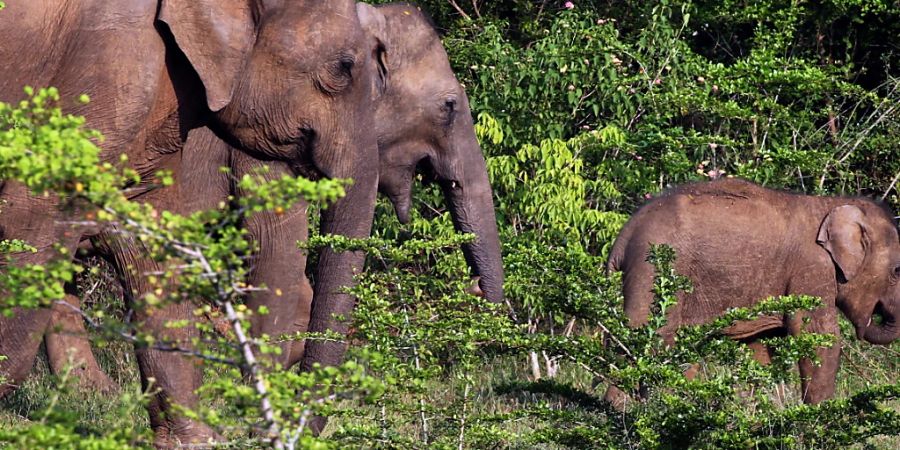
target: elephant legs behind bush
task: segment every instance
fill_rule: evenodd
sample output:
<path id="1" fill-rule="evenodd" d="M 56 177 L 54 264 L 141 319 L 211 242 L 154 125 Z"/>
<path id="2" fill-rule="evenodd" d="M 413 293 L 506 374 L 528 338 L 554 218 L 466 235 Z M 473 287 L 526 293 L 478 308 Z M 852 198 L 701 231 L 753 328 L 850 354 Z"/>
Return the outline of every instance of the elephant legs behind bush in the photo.
<path id="1" fill-rule="evenodd" d="M 822 308 L 812 312 L 801 312 L 789 320 L 777 315 L 764 316 L 756 320 L 738 322 L 724 331 L 733 339 L 743 342 L 752 350 L 754 359 L 761 364 L 766 365 L 770 363 L 773 349 L 764 344 L 762 340 L 775 337 L 782 337 L 789 334 L 795 336 L 805 332 L 839 335 L 836 319 L 838 312 L 833 308 Z M 839 367 L 840 343 L 838 342 L 831 347 L 818 348 L 817 354 L 821 362 L 817 366 L 807 359 L 800 360 L 799 367 L 801 379 L 801 396 L 805 402 L 815 404 L 832 397 L 834 393 L 836 375 Z M 604 400 L 618 411 L 624 411 L 630 401 L 639 401 L 647 395 L 644 388 L 639 389 L 641 393 L 635 399 L 616 386 L 610 385 L 604 395 Z M 694 363 L 684 373 L 685 378 L 692 381 L 700 372 L 699 364 Z M 663 339 L 669 345 L 674 345 L 674 329 L 666 327 L 659 331 L 664 334 Z M 775 387 L 779 402 L 784 400 L 783 387 Z"/>
<path id="2" fill-rule="evenodd" d="M 81 313 L 81 304 L 79 298 L 72 294 L 67 294 L 64 300 L 58 301 L 53 305 L 50 323 L 44 336 L 51 373 L 61 375 L 67 371 L 69 376 L 73 377 L 78 385 L 85 388 L 102 392 L 114 392 L 118 390 L 118 386 L 100 367 L 93 353 Z"/>
<path id="3" fill-rule="evenodd" d="M 836 389 L 836 380 L 840 365 L 841 345 L 841 334 L 838 322 L 838 310 L 833 307 L 823 307 L 814 311 L 797 313 L 788 323 L 788 331 L 793 337 L 803 332 L 826 334 L 833 336 L 835 340 L 832 346 L 817 348 L 816 353 L 819 363 L 815 363 L 809 359 L 802 359 L 799 363 L 799 369 L 801 381 L 801 394 L 804 401 L 811 404 L 816 404 L 833 397 Z"/>
<path id="4" fill-rule="evenodd" d="M 263 305 L 269 310 L 268 314 L 252 316 L 252 332 L 254 336 L 268 335 L 271 339 L 277 339 L 281 336 L 307 332 L 313 296 L 313 290 L 305 273 L 307 260 L 306 251 L 298 248 L 298 242 L 308 240 L 308 203 L 301 201 L 283 212 L 264 212 L 255 214 L 245 219 L 244 226 L 257 246 L 257 251 L 250 260 L 251 270 L 248 284 L 255 286 L 265 286 L 266 290 L 255 292 L 246 300 L 249 307 L 256 312 Z M 237 178 L 255 173 L 267 165 L 268 170 L 264 172 L 267 178 L 276 178 L 293 174 L 287 165 L 271 162 L 263 162 L 239 152 L 234 152 L 231 165 Z M 299 362 L 303 356 L 304 340 L 286 338 L 281 344 L 282 354 L 275 361 L 288 368 Z M 238 191 L 237 195 L 242 196 L 248 193 Z"/>
<path id="5" fill-rule="evenodd" d="M 126 303 L 135 313 L 133 322 L 138 333 L 148 333 L 153 335 L 155 345 L 151 347 L 138 343 L 136 350 L 143 391 L 152 393 L 149 408 L 151 425 L 157 437 L 156 446 L 191 444 L 203 444 L 221 439 L 211 428 L 201 422 L 190 419 L 179 413 L 175 406 L 193 409 L 200 403 L 195 391 L 202 385 L 201 360 L 181 354 L 191 349 L 192 341 L 197 337 L 198 331 L 194 326 L 168 327 L 171 322 L 191 320 L 194 307 L 191 302 L 164 303 L 151 307 L 145 303 L 145 296 L 155 291 L 156 298 L 163 299 L 176 288 L 170 279 L 159 285 L 152 284 L 147 274 L 165 273 L 165 268 L 148 258 L 142 246 L 125 234 L 115 230 L 107 230 L 97 238 L 98 248 L 113 259 L 116 271 L 123 284 Z"/>
<path id="6" fill-rule="evenodd" d="M 34 196 L 22 184 L 6 181 L 0 189 L 0 204 L 4 205 L 0 219 L 1 240 L 21 240 L 33 247 L 35 251 L 26 251 L 9 255 L 11 261 L 0 264 L 0 270 L 5 270 L 5 264 L 20 266 L 35 265 L 44 266 L 53 261 L 66 258 L 73 254 L 82 235 L 91 231 L 74 221 L 65 221 L 56 206 L 57 199 L 51 196 Z M 33 308 L 15 308 L 11 317 L 0 316 L 0 354 L 7 359 L 0 360 L 0 397 L 12 390 L 27 377 L 34 363 L 41 341 L 52 315 L 49 307 Z M 19 292 L 3 292 L 6 301 L 16 301 Z M 20 300 L 49 302 L 53 300 L 46 298 Z M 57 248 L 63 249 L 66 253 L 61 253 Z"/>
<path id="7" fill-rule="evenodd" d="M 17 309 L 12 317 L 0 317 L 0 352 L 6 359 L 0 360 L 0 398 L 16 388 L 28 375 L 34 363 L 40 344 L 41 337 L 50 319 L 50 311 L 46 309 Z"/>

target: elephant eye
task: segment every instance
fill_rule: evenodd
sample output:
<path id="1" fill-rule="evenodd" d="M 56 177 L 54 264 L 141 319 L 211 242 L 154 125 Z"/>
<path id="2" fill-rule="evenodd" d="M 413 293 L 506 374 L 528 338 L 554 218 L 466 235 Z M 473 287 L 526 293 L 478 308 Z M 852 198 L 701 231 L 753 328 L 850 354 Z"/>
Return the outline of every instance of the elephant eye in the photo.
<path id="1" fill-rule="evenodd" d="M 338 69 L 341 74 L 348 77 L 351 77 L 353 68 L 354 68 L 355 62 L 351 57 L 342 57 L 338 62 Z"/>
<path id="2" fill-rule="evenodd" d="M 447 127 L 451 126 L 454 120 L 456 114 L 457 108 L 457 102 L 456 98 L 452 97 L 448 97 L 444 102 L 444 104 L 441 108 L 444 115 L 444 125 Z"/>
<path id="3" fill-rule="evenodd" d="M 317 78 L 317 83 L 324 92 L 331 94 L 337 94 L 348 88 L 352 84 L 353 78 L 353 71 L 355 64 L 354 58 L 350 56 L 342 56 L 337 59 L 327 64 L 324 71 Z"/>
<path id="4" fill-rule="evenodd" d="M 893 278 L 900 278 L 900 265 L 895 265 L 892 271 Z"/>

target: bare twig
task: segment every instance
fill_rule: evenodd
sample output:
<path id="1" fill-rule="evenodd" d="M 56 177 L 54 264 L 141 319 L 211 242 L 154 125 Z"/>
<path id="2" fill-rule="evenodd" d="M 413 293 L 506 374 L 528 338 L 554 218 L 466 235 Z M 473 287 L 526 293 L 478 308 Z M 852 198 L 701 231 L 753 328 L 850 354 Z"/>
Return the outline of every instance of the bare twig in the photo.
<path id="1" fill-rule="evenodd" d="M 884 201 L 892 189 L 893 189 L 900 178 L 900 172 L 898 172 L 895 176 L 891 182 L 889 186 L 881 197 L 881 200 Z"/>
<path id="2" fill-rule="evenodd" d="M 537 352 L 533 351 L 529 352 L 530 367 L 532 372 L 532 377 L 534 381 L 539 381 L 542 377 L 540 366 L 540 362 L 538 358 Z"/>
<path id="3" fill-rule="evenodd" d="M 215 302 L 225 309 L 226 315 L 239 342 L 244 360 L 244 364 L 254 380 L 254 387 L 260 398 L 260 408 L 267 425 L 267 429 L 273 448 L 280 450 L 285 448 L 281 438 L 281 431 L 276 420 L 263 374 L 253 350 L 253 345 L 244 332 L 240 317 L 236 313 L 229 293 L 225 291 L 220 282 L 215 284 L 219 297 Z M 198 251 L 197 256 L 204 271 L 208 274 L 218 275 L 203 254 Z"/>
<path id="4" fill-rule="evenodd" d="M 532 374 L 533 381 L 538 381 L 542 378 L 542 374 L 540 366 L 540 363 L 537 352 L 532 349 L 529 353 L 529 363 Z M 538 324 L 535 319 L 528 319 L 528 333 L 531 334 L 535 333 L 537 330 Z"/>
<path id="5" fill-rule="evenodd" d="M 471 21 L 472 19 L 456 2 L 455 0 L 448 0 L 448 1 L 454 8 L 459 14 L 467 20 Z"/>
<path id="6" fill-rule="evenodd" d="M 535 22 L 540 23 L 540 19 L 542 15 L 549 0 L 543 0 L 536 16 Z"/>
<path id="7" fill-rule="evenodd" d="M 896 110 L 898 106 L 897 104 L 892 104 L 884 113 L 877 117 L 875 121 L 866 129 L 861 134 L 852 147 L 844 153 L 838 161 L 840 163 L 844 163 L 859 146 L 871 132 L 875 128 L 879 125 Z"/>
<path id="8" fill-rule="evenodd" d="M 424 397 L 420 396 L 419 399 L 419 405 L 420 409 L 419 411 L 422 429 L 422 434 L 423 442 L 427 445 L 429 441 L 429 435 L 428 424 L 425 409 L 425 402 Z M 420 359 L 418 349 L 418 345 L 415 343 L 411 343 L 411 347 L 413 351 L 414 359 L 414 364 L 417 371 L 421 370 Z M 407 330 L 410 326 L 409 316 L 407 308 L 404 305 L 403 312 Z"/>
<path id="9" fill-rule="evenodd" d="M 574 329 L 576 322 L 576 317 L 571 317 L 573 318 L 569 321 L 564 329 L 563 336 L 568 337 L 566 338 L 570 337 L 574 330 Z"/>
<path id="10" fill-rule="evenodd" d="M 867 118 L 869 125 L 862 130 L 849 148 L 843 152 L 840 158 L 835 162 L 830 161 L 825 164 L 818 185 L 820 189 L 823 188 L 829 171 L 834 167 L 845 162 L 857 149 L 866 139 L 873 130 L 889 117 L 895 113 L 900 105 L 895 100 L 895 94 L 900 87 L 900 83 L 895 82 L 889 93 L 888 92 L 883 100 Z M 841 140 L 841 145 L 837 148 L 847 148 L 846 141 Z M 841 132 L 847 132 L 851 127 L 845 126 Z M 860 106 L 861 100 L 853 108 L 854 110 Z M 889 105 L 886 109 L 882 110 L 882 105 Z"/>
<path id="11" fill-rule="evenodd" d="M 546 351 L 542 351 L 541 354 L 544 360 L 548 380 L 555 378 L 558 373 L 559 366 L 558 361 L 559 357 L 557 356 L 551 357 Z"/>
<path id="12" fill-rule="evenodd" d="M 598 322 L 597 324 L 602 330 L 607 335 L 627 354 L 629 358 L 634 359 L 634 357 L 628 348 L 619 340 L 615 336 L 602 322 Z"/>
<path id="13" fill-rule="evenodd" d="M 467 413 L 468 398 L 470 389 L 470 384 L 467 379 L 464 391 L 463 400 L 463 408 L 460 423 L 460 430 L 458 440 L 458 450 L 464 450 L 464 442 Z"/>

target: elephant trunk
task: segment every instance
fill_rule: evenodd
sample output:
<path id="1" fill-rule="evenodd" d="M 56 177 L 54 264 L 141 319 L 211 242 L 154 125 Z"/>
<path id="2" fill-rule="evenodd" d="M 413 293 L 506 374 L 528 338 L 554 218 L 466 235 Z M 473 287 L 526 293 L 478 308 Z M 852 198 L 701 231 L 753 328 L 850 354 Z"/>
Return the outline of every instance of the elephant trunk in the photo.
<path id="1" fill-rule="evenodd" d="M 362 251 L 337 252 L 329 247 L 321 251 L 315 273 L 314 292 L 308 331 L 312 333 L 332 332 L 344 337 L 348 333 L 351 314 L 355 306 L 355 299 L 343 290 L 355 284 L 353 277 L 363 270 L 365 255 Z M 323 235 L 334 235 L 357 239 L 369 237 L 373 220 L 378 175 L 377 171 L 362 164 L 356 164 L 351 173 L 333 174 L 338 178 L 352 178 L 353 184 L 347 189 L 344 197 L 323 211 L 320 230 Z M 316 362 L 324 366 L 335 366 L 342 362 L 347 345 L 342 339 L 327 339 L 309 338 L 306 343 L 301 369 L 309 371 Z M 360 155 L 359 161 L 372 160 L 378 156 L 373 144 L 371 153 Z"/>
<path id="2" fill-rule="evenodd" d="M 896 312 L 898 302 L 894 301 L 890 306 L 880 301 L 874 310 L 873 315 L 880 315 L 882 319 L 881 323 L 869 323 L 862 331 L 863 339 L 873 344 L 880 345 L 888 345 L 900 337 L 900 327 L 898 327 Z"/>
<path id="3" fill-rule="evenodd" d="M 504 272 L 497 224 L 494 211 L 493 198 L 484 158 L 471 127 L 459 127 L 460 139 L 454 139 L 461 157 L 456 165 L 462 172 L 459 177 L 442 182 L 443 190 L 455 228 L 458 232 L 475 234 L 476 238 L 474 242 L 464 245 L 462 249 L 468 264 L 477 280 L 482 296 L 495 303 L 503 301 L 503 290 Z"/>

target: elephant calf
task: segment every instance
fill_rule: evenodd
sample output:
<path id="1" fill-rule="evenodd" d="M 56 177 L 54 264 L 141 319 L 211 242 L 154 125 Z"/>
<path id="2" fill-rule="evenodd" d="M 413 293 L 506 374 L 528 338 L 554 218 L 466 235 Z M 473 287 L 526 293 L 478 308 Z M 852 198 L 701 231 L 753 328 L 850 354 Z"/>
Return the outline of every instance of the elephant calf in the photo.
<path id="1" fill-rule="evenodd" d="M 654 268 L 646 260 L 650 244 L 667 244 L 677 250 L 676 270 L 693 281 L 694 292 L 680 295 L 678 305 L 670 310 L 668 324 L 659 332 L 670 342 L 677 327 L 705 323 L 734 307 L 746 307 L 770 296 L 802 294 L 820 297 L 825 305 L 816 310 L 783 317 L 767 317 L 751 322 L 737 324 L 727 331 L 731 337 L 751 342 L 765 333 L 784 332 L 794 336 L 803 330 L 840 336 L 837 317 L 839 309 L 852 323 L 859 339 L 884 345 L 898 338 L 897 314 L 900 310 L 900 245 L 896 222 L 886 206 L 864 198 L 807 196 L 768 189 L 740 179 L 725 179 L 704 183 L 688 184 L 670 190 L 646 204 L 627 223 L 613 246 L 607 269 L 622 271 L 626 313 L 633 327 L 646 323 L 653 299 Z M 839 342 L 817 351 L 821 366 L 804 359 L 800 364 L 803 400 L 815 404 L 833 396 L 840 355 Z"/>

